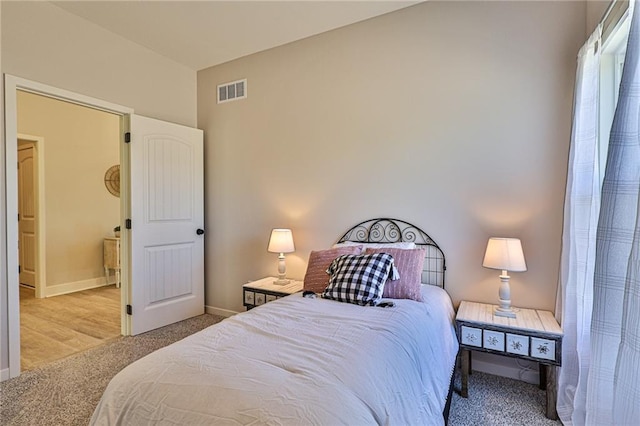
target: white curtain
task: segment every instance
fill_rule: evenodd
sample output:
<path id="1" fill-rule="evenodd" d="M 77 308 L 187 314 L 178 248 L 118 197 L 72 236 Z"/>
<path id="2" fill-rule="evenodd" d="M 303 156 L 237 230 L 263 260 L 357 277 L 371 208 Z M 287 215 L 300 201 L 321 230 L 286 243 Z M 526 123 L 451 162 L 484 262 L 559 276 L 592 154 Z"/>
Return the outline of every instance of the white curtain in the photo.
<path id="1" fill-rule="evenodd" d="M 590 335 L 596 243 L 596 233 L 600 203 L 599 161 L 597 140 L 598 124 L 600 49 L 599 50 L 601 30 L 599 26 L 579 52 L 574 103 L 574 116 L 571 141 L 564 214 L 563 241 L 560 282 L 556 315 L 561 321 L 564 333 L 562 349 L 562 366 L 559 371 L 557 409 L 559 417 L 565 425 L 585 423 L 587 380 L 590 362 Z"/>
<path id="2" fill-rule="evenodd" d="M 640 227 L 639 219 L 640 181 L 640 142 L 639 138 L 640 106 L 640 21 L 640 8 L 635 4 L 631 25 L 618 101 L 611 131 L 606 169 L 602 191 L 602 202 L 597 234 L 597 239 L 591 345 L 592 360 L 588 378 L 586 423 L 597 425 L 637 425 L 640 421 Z"/>

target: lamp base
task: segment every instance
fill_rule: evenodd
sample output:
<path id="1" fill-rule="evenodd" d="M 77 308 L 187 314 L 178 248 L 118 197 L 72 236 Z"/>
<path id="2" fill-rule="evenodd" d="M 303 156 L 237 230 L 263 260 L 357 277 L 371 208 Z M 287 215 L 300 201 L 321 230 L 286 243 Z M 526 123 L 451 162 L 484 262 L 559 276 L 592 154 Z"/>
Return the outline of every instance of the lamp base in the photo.
<path id="1" fill-rule="evenodd" d="M 285 285 L 290 284 L 291 281 L 288 279 L 282 279 L 280 278 L 274 281 L 273 282 L 274 285 Z"/>
<path id="2" fill-rule="evenodd" d="M 498 307 L 497 306 L 494 310 L 494 315 L 497 316 L 512 318 L 516 318 L 516 313 L 510 308 L 506 309 Z"/>

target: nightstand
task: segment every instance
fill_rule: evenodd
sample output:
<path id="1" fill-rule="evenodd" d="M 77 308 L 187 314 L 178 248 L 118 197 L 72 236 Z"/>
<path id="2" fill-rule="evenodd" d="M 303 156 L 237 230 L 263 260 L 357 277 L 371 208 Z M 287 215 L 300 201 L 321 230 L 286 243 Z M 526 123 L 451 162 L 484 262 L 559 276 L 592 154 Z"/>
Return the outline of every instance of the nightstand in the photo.
<path id="1" fill-rule="evenodd" d="M 255 307 L 291 294 L 302 291 L 304 282 L 291 280 L 290 284 L 282 285 L 277 285 L 273 282 L 278 279 L 274 277 L 267 277 L 256 281 L 253 281 L 243 285 L 243 295 L 244 305 L 248 311 L 249 310 Z"/>
<path id="2" fill-rule="evenodd" d="M 547 399 L 546 416 L 551 419 L 557 419 L 556 404 L 557 389 L 556 384 L 556 366 L 561 366 L 561 350 L 563 333 L 553 314 L 548 311 L 528 309 L 516 309 L 516 318 L 501 317 L 493 315 L 494 305 L 462 301 L 458 309 L 456 320 L 456 328 L 461 350 L 462 378 L 461 396 L 468 397 L 468 378 L 471 360 L 471 351 L 480 351 L 538 362 L 540 367 L 540 389 L 546 389 Z"/>

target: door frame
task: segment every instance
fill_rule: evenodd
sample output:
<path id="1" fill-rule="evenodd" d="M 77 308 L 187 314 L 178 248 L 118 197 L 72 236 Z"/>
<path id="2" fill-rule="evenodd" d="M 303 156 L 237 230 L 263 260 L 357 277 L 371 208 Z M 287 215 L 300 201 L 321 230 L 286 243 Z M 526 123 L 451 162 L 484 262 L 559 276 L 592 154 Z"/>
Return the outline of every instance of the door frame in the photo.
<path id="1" fill-rule="evenodd" d="M 18 133 L 17 137 L 18 141 L 24 141 L 33 144 L 34 149 L 33 151 L 34 157 L 36 181 L 35 208 L 37 216 L 35 225 L 36 241 L 36 245 L 35 262 L 36 266 L 35 289 L 35 298 L 41 298 L 45 297 L 42 284 L 45 282 L 46 272 L 46 236 L 44 210 L 45 203 L 44 188 L 44 138 L 36 136 Z"/>
<path id="2" fill-rule="evenodd" d="M 5 204 L 6 232 L 6 249 L 7 317 L 7 324 L 9 343 L 8 358 L 9 378 L 17 377 L 20 373 L 20 321 L 19 298 L 18 258 L 17 187 L 17 91 L 20 90 L 112 113 L 121 116 L 120 124 L 121 196 L 121 229 L 124 229 L 124 219 L 129 213 L 129 172 L 130 166 L 128 150 L 124 148 L 124 129 L 128 128 L 127 116 L 135 111 L 130 108 L 48 85 L 14 76 L 5 73 L 4 77 L 5 113 L 5 188 L 6 200 Z M 130 319 L 124 312 L 124 308 L 130 301 L 129 278 L 129 236 L 127 232 L 122 232 L 121 237 L 122 280 L 121 291 L 121 334 L 130 335 Z"/>

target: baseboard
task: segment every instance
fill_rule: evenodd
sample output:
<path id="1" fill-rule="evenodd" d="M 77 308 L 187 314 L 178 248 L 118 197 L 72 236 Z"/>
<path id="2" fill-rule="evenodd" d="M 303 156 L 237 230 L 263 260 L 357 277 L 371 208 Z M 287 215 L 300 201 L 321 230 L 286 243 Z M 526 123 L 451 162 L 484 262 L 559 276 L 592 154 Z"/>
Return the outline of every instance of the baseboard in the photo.
<path id="1" fill-rule="evenodd" d="M 44 297 L 49 297 L 72 293 L 74 292 L 92 289 L 113 284 L 108 282 L 105 277 L 94 278 L 80 281 L 65 283 L 43 288 Z"/>
<path id="2" fill-rule="evenodd" d="M 514 358 L 500 356 L 477 352 L 472 352 L 472 370 L 514 379 L 537 385 L 539 384 L 539 372 L 537 363 L 530 361 L 518 361 L 523 365 L 528 367 L 521 367 Z"/>
<path id="3" fill-rule="evenodd" d="M 8 380 L 10 377 L 10 371 L 7 367 L 7 369 L 4 369 L 0 370 L 0 382 L 3 381 Z"/>
<path id="4" fill-rule="evenodd" d="M 212 314 L 221 316 L 226 317 L 230 317 L 238 313 L 238 312 L 226 309 L 219 308 L 205 305 L 205 312 L 208 314 Z"/>

